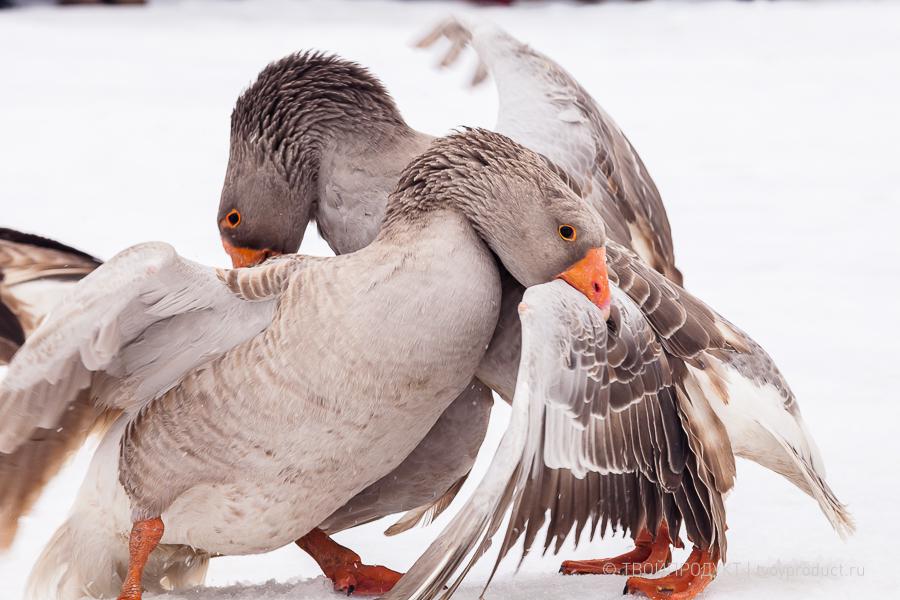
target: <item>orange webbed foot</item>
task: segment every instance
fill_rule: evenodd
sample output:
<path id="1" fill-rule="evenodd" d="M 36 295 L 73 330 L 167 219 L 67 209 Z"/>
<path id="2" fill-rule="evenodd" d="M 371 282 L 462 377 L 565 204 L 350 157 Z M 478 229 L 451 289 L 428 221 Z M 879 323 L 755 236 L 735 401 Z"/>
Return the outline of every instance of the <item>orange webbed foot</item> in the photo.
<path id="1" fill-rule="evenodd" d="M 642 594 L 653 600 L 691 600 L 697 597 L 712 581 L 716 577 L 718 560 L 713 558 L 710 552 L 695 548 L 683 566 L 673 573 L 659 578 L 631 577 L 626 582 L 624 593 L 629 594 Z"/>
<path id="2" fill-rule="evenodd" d="M 384 594 L 390 591 L 403 575 L 386 567 L 378 565 L 374 566 L 356 563 L 357 564 L 338 567 L 329 577 L 333 580 L 335 590 L 350 595 L 371 595 L 375 596 Z"/>
<path id="3" fill-rule="evenodd" d="M 335 590 L 350 595 L 381 595 L 390 591 L 403 575 L 384 566 L 363 564 L 359 555 L 334 541 L 323 530 L 315 529 L 295 543 L 314 558 L 326 576 L 333 582 Z"/>

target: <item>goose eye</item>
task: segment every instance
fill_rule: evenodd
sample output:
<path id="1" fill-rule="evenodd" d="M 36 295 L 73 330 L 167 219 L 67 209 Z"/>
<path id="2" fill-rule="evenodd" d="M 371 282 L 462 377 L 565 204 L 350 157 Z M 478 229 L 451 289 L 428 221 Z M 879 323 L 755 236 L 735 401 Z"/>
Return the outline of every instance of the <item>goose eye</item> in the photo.
<path id="1" fill-rule="evenodd" d="M 562 225 L 558 227 L 558 232 L 561 238 L 567 241 L 574 241 L 577 235 L 574 227 L 570 225 Z"/>
<path id="2" fill-rule="evenodd" d="M 233 209 L 224 217 L 225 225 L 230 228 L 234 228 L 238 226 L 241 221 L 241 217 L 240 213 L 235 209 Z"/>

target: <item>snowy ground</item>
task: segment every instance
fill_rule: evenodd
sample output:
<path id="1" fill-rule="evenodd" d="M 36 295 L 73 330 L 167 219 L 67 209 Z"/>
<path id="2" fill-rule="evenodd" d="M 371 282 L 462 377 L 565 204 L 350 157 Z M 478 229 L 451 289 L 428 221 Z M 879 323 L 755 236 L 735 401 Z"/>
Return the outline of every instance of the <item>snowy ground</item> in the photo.
<path id="1" fill-rule="evenodd" d="M 897 141 L 900 137 L 900 4 L 851 2 L 565 4 L 479 11 L 555 58 L 577 76 L 618 121 L 640 152 L 663 193 L 672 222 L 678 256 L 688 287 L 754 335 L 772 353 L 791 382 L 830 468 L 830 482 L 857 515 L 860 533 L 846 544 L 839 541 L 811 501 L 769 471 L 741 462 L 737 489 L 729 499 L 729 563 L 706 597 L 737 598 L 834 598 L 875 596 L 895 571 L 900 528 L 892 513 L 898 491 L 897 368 L 900 194 L 897 190 Z M 162 238 L 193 259 L 225 265 L 213 220 L 227 157 L 228 119 L 233 100 L 267 62 L 302 47 L 328 49 L 364 63 L 387 83 L 412 126 L 438 134 L 461 124 L 491 126 L 496 102 L 490 86 L 472 94 L 462 86 L 469 73 L 442 75 L 432 71 L 433 56 L 409 50 L 406 42 L 448 12 L 478 12 L 463 4 L 268 1 L 264 2 L 156 2 L 144 9 L 29 7 L 0 14 L 0 224 L 49 235 L 105 257 L 134 242 Z M 292 546 L 264 556 L 214 559 L 208 583 L 223 587 L 164 599 L 334 599 L 311 560 Z M 89 456 L 84 451 L 49 490 L 25 525 L 14 549 L 0 558 L 0 599 L 17 600 L 33 559 L 67 511 Z M 515 578 L 508 564 L 487 598 L 615 598 L 622 592 L 623 578 L 557 577 L 558 557 L 531 557 Z M 370 561 L 405 569 L 447 520 L 396 538 L 381 537 L 383 522 L 337 536 Z M 626 546 L 620 538 L 565 551 L 565 558 L 615 554 Z M 489 561 L 483 561 L 459 596 L 476 599 Z M 495 444 L 507 413 L 499 410 L 489 437 Z M 322 254 L 326 247 L 311 233 L 303 249 Z"/>

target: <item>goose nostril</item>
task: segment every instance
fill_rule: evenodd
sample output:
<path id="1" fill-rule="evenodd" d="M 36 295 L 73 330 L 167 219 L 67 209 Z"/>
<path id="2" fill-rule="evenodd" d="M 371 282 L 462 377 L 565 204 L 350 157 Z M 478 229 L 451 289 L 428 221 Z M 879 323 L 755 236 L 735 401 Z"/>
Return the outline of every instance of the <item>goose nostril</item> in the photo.
<path id="1" fill-rule="evenodd" d="M 600 293 L 601 289 L 601 287 L 598 282 L 593 282 L 593 289 L 595 293 Z"/>

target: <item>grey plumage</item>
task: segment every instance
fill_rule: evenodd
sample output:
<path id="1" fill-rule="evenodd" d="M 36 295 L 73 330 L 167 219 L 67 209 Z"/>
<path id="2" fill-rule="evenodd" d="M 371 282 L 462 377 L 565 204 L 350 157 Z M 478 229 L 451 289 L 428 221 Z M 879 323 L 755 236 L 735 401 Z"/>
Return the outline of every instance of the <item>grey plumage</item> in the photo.
<path id="1" fill-rule="evenodd" d="M 453 500 L 465 479 L 483 441 L 493 400 L 489 389 L 478 381 L 473 381 L 442 415 L 426 437 L 404 461 L 388 475 L 370 485 L 324 521 L 319 527 L 330 534 L 381 518 L 386 515 L 402 511 L 412 511 L 407 520 L 390 528 L 390 534 L 395 534 L 419 524 L 423 519 L 426 524 L 438 516 Z"/>
<path id="2" fill-rule="evenodd" d="M 853 531 L 853 520 L 812 464 L 818 461 L 812 440 L 804 434 L 795 403 L 773 361 L 755 342 L 695 297 L 651 269 L 626 249 L 611 242 L 607 247 L 609 272 L 615 296 L 611 318 L 602 328 L 590 310 L 565 308 L 582 300 L 557 282 L 532 288 L 524 295 L 522 352 L 510 426 L 486 475 L 467 503 L 387 598 L 448 598 L 503 524 L 507 510 L 512 510 L 500 548 L 498 563 L 522 536 L 527 554 L 544 526 L 548 527 L 542 548 L 558 551 L 567 536 L 596 528 L 655 529 L 664 518 L 674 532 L 684 524 L 691 542 L 726 558 L 724 494 L 734 485 L 734 457 L 748 450 L 730 443 L 746 443 L 744 438 L 726 430 L 733 413 L 719 411 L 716 393 L 736 403 L 741 385 L 765 386 L 777 394 L 785 419 L 802 430 L 787 444 L 797 456 L 797 471 L 783 464 L 779 470 L 816 499 L 838 533 L 845 535 Z M 787 434 L 774 428 L 778 423 L 767 416 L 760 421 L 773 437 Z M 744 383 L 732 380 L 736 372 Z"/>
<path id="3" fill-rule="evenodd" d="M 361 65 L 334 56 L 302 51 L 266 66 L 249 89 L 238 98 L 231 119 L 230 155 L 217 219 L 220 223 L 232 208 L 253 217 L 239 228 L 222 230 L 233 244 L 246 247 L 267 247 L 282 253 L 295 252 L 302 241 L 306 222 L 318 214 L 318 225 L 336 253 L 352 252 L 369 243 L 378 232 L 388 193 L 392 192 L 400 173 L 410 159 L 423 151 L 432 138 L 409 129 L 384 86 Z M 352 165 L 348 175 L 360 178 L 359 186 L 347 191 L 337 182 L 340 174 L 324 179 L 317 170 L 342 169 L 342 165 Z M 282 197 L 285 203 L 278 207 L 257 198 Z M 353 143 L 364 138 L 365 144 Z"/>
<path id="4" fill-rule="evenodd" d="M 405 123 L 386 88 L 361 65 L 320 52 L 308 51 L 293 54 L 270 64 L 259 73 L 251 88 L 237 100 L 231 118 L 232 133 L 235 140 L 246 140 L 258 145 L 261 152 L 282 159 L 278 164 L 285 175 L 302 173 L 298 167 L 302 158 L 294 152 L 304 145 L 311 151 L 321 150 L 314 145 L 308 147 L 309 141 L 318 139 L 323 145 L 333 133 L 335 127 L 349 127 L 350 122 L 346 118 L 377 121 L 405 127 Z"/>
<path id="5" fill-rule="evenodd" d="M 670 451 L 680 448 L 682 464 L 675 479 L 669 482 L 669 493 L 656 493 L 654 502 L 647 502 L 647 507 L 634 501 L 625 500 L 620 485 L 626 482 L 647 490 L 654 489 L 655 480 L 650 480 L 642 473 L 622 477 L 614 476 L 607 480 L 601 477 L 600 481 L 612 484 L 607 494 L 599 497 L 604 499 L 598 502 L 596 493 L 590 496 L 590 501 L 580 500 L 580 515 L 594 514 L 606 522 L 610 521 L 627 528 L 634 528 L 646 525 L 654 529 L 663 516 L 667 516 L 672 524 L 677 527 L 686 513 L 690 517 L 689 532 L 698 543 L 708 546 L 721 543 L 721 549 L 724 550 L 724 538 L 715 531 L 721 532 L 721 520 L 723 516 L 720 510 L 713 516 L 706 507 L 717 503 L 701 500 L 698 494 L 707 494 L 698 490 L 707 489 L 707 485 L 700 479 L 697 466 L 686 467 L 689 444 L 685 435 L 679 444 L 674 438 L 666 440 L 671 446 Z M 583 191 L 588 188 L 591 194 L 599 194 L 598 203 L 605 216 L 612 215 L 613 225 L 610 229 L 610 236 L 626 243 L 631 242 L 631 231 L 628 227 L 628 220 L 621 208 L 615 209 L 608 192 L 604 196 L 603 189 L 597 188 L 591 179 L 581 179 L 574 177 L 554 163 L 548 163 L 552 171 L 568 184 L 571 190 L 583 197 L 590 196 Z M 515 379 L 516 367 L 512 360 L 518 361 L 518 331 L 515 325 L 504 327 L 502 317 L 500 326 L 510 332 L 506 340 L 492 342 L 487 359 L 492 363 L 493 375 L 480 368 L 479 377 L 487 381 L 508 381 Z M 553 528 L 547 543 L 563 539 L 573 525 L 576 521 L 580 532 L 587 520 L 571 518 L 559 505 L 544 506 L 551 509 Z M 556 480 L 562 479 L 573 490 L 570 495 L 555 495 L 550 493 L 536 498 L 546 498 L 545 503 L 554 497 L 564 499 L 585 498 L 586 485 L 565 471 L 550 471 L 548 476 Z M 665 393 L 671 407 L 665 415 L 661 415 L 663 422 L 675 427 L 680 428 L 678 414 L 673 406 L 676 396 L 671 382 Z M 543 520 L 543 511 L 538 509 L 542 504 L 533 502 L 529 505 L 535 509 L 531 522 L 537 524 L 527 534 L 533 537 Z M 664 270 L 675 273 L 674 266 L 667 269 L 665 265 L 671 265 L 671 253 L 654 262 Z M 301 206 L 327 206 L 330 202 L 320 199 L 301 203 Z M 514 298 L 522 292 L 512 284 L 508 297 Z M 511 389 L 500 386 L 498 390 L 508 398 L 512 397 Z M 421 182 L 401 180 L 400 186 L 421 185 Z M 631 165 L 640 165 L 640 176 L 647 176 L 640 162 L 632 162 Z M 669 236 L 667 221 L 660 234 L 665 237 Z M 333 247 L 340 247 L 340 242 L 331 237 L 329 241 Z M 384 222 L 390 224 L 392 216 L 390 208 Z M 315 163 L 303 166 L 315 173 Z M 604 179 L 609 179 L 610 173 L 601 172 Z M 733 461 L 730 450 L 724 454 Z M 510 311 L 506 310 L 503 317 L 509 317 Z M 671 238 L 666 246 L 671 250 Z M 646 217 L 653 209 L 643 212 Z M 633 212 L 628 215 L 636 222 Z M 498 353 L 504 356 L 500 359 L 495 358 Z M 623 374 L 627 371 L 628 365 L 623 367 Z M 222 210 L 228 208 L 223 203 Z M 679 487 L 684 480 L 685 486 Z M 644 496 L 649 498 L 650 491 Z M 504 307 L 508 304 L 504 298 Z"/>
<path id="6" fill-rule="evenodd" d="M 429 598 L 450 596 L 472 565 L 485 551 L 511 508 L 511 514 L 498 556 L 498 563 L 524 534 L 526 553 L 545 522 L 545 511 L 551 515 L 545 548 L 558 548 L 574 526 L 580 531 L 590 518 L 632 519 L 631 526 L 657 527 L 665 512 L 685 519 L 689 535 L 696 544 L 723 553 L 725 525 L 721 494 L 702 478 L 704 454 L 688 442 L 687 424 L 680 420 L 669 362 L 676 358 L 664 353 L 632 300 L 620 291 L 614 296 L 615 314 L 609 327 L 593 307 L 559 281 L 528 289 L 519 310 L 523 323 L 522 355 L 511 423 L 486 476 L 464 508 L 388 596 L 392 598 Z M 635 385 L 636 379 L 621 378 L 618 392 L 613 384 L 625 364 L 642 365 L 636 370 L 649 385 Z M 654 493 L 648 496 L 641 494 L 639 481 L 651 482 Z M 626 476 L 640 472 L 641 479 Z M 665 497 L 665 509 L 657 503 Z M 628 509 L 640 511 L 629 516 Z"/>
<path id="7" fill-rule="evenodd" d="M 491 23 L 450 18 L 436 26 L 416 44 L 421 48 L 427 48 L 443 37 L 451 43 L 440 64 L 443 69 L 457 62 L 466 46 L 471 46 L 477 54 L 479 64 L 472 85 L 484 82 L 489 74 L 495 79 L 500 102 L 496 130 L 547 157 L 582 197 L 600 211 L 608 225 L 611 239 L 633 249 L 643 260 L 678 284 L 683 284 L 682 275 L 675 265 L 671 228 L 658 190 L 643 162 L 621 129 L 585 89 L 559 64 Z"/>

